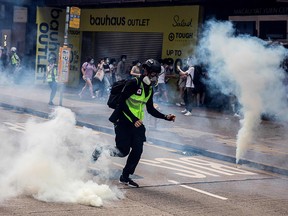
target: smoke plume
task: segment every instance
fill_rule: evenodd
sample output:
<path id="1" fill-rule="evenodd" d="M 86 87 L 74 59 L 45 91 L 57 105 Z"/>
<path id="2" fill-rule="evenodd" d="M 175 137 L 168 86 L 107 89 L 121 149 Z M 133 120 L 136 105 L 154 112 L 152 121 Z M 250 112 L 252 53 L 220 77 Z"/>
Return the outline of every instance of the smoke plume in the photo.
<path id="1" fill-rule="evenodd" d="M 286 48 L 279 46 L 268 46 L 266 42 L 258 38 L 245 35 L 236 35 L 232 22 L 220 22 L 213 20 L 206 23 L 196 54 L 201 63 L 208 65 L 208 70 L 211 82 L 216 86 L 221 89 L 221 92 L 227 95 L 232 94 L 236 95 L 242 107 L 242 111 L 243 118 L 241 121 L 241 128 L 238 133 L 237 138 L 236 164 L 244 155 L 248 146 L 253 140 L 258 127 L 261 121 L 261 114 L 269 114 L 283 120 L 287 120 L 287 99 L 285 95 L 285 89 L 283 84 L 284 72 L 280 65 L 287 54 Z"/>
<path id="2" fill-rule="evenodd" d="M 63 108 L 56 108 L 51 120 L 44 122 L 36 122 L 31 120 L 26 123 L 25 130 L 21 139 L 16 140 L 6 132 L 1 130 L 1 141 L 0 146 L 1 150 L 0 157 L 0 201 L 23 194 L 30 196 L 43 201 L 52 202 L 63 202 L 76 203 L 94 206 L 102 206 L 107 201 L 112 200 L 116 200 L 122 196 L 120 191 L 105 184 L 98 184 L 89 177 L 87 170 L 91 154 L 97 140 L 101 140 L 99 136 L 95 139 L 95 135 L 92 130 L 85 128 L 75 128 L 75 117 L 71 110 Z"/>

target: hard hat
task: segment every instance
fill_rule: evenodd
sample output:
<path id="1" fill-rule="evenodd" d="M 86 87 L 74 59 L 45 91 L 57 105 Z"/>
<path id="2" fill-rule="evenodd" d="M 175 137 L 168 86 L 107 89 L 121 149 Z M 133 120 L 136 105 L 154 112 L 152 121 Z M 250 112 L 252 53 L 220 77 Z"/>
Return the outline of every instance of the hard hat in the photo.
<path id="1" fill-rule="evenodd" d="M 153 59 L 149 59 L 147 60 L 146 60 L 142 67 L 146 69 L 148 72 L 152 72 L 159 73 L 161 72 L 161 66 L 159 62 Z"/>
<path id="2" fill-rule="evenodd" d="M 12 52 L 16 52 L 17 48 L 16 47 L 12 47 L 10 51 Z"/>

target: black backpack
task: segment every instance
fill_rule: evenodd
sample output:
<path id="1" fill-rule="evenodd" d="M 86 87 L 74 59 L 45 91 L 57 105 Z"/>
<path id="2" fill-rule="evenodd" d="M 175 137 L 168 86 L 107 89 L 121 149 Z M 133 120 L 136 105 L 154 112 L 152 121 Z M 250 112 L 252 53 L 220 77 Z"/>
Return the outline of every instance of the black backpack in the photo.
<path id="1" fill-rule="evenodd" d="M 128 79 L 124 79 L 124 80 L 117 81 L 113 83 L 111 88 L 109 97 L 107 103 L 108 107 L 114 109 L 117 107 L 121 99 L 121 95 L 124 90 L 126 85 L 128 81 Z M 137 83 L 138 83 L 138 79 L 135 77 L 137 79 Z"/>

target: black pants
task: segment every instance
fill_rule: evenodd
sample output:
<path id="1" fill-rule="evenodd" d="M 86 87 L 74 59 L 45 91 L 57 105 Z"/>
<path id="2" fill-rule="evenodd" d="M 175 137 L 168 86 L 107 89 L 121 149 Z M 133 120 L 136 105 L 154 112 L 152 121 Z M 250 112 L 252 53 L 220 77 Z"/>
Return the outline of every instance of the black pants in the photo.
<path id="1" fill-rule="evenodd" d="M 49 102 L 53 102 L 53 100 L 56 94 L 57 90 L 57 82 L 55 81 L 50 81 L 52 82 L 48 82 L 49 86 L 51 90 L 50 94 L 50 98 Z"/>
<path id="2" fill-rule="evenodd" d="M 190 112 L 192 111 L 193 103 L 193 98 L 195 93 L 195 89 L 193 88 L 187 88 L 186 86 L 184 93 L 184 99 L 186 110 L 188 110 Z"/>
<path id="3" fill-rule="evenodd" d="M 128 123 L 119 121 L 115 127 L 115 131 L 116 135 L 115 139 L 116 143 L 116 147 L 119 151 L 118 153 L 114 153 L 113 157 L 114 156 L 124 157 L 128 155 L 127 161 L 122 174 L 126 177 L 127 177 L 131 174 L 133 174 L 140 160 L 143 150 L 143 144 L 146 140 L 145 132 L 146 130 L 143 124 L 141 127 L 137 128 L 130 122 Z"/>

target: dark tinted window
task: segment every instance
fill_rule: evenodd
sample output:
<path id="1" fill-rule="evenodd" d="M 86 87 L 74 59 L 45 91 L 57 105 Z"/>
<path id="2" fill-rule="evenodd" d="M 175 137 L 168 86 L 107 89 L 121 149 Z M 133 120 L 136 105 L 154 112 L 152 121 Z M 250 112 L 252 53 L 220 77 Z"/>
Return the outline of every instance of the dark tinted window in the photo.
<path id="1" fill-rule="evenodd" d="M 260 21 L 260 32 L 259 37 L 262 39 L 286 39 L 287 37 L 287 21 Z"/>

